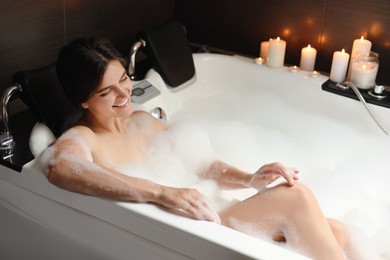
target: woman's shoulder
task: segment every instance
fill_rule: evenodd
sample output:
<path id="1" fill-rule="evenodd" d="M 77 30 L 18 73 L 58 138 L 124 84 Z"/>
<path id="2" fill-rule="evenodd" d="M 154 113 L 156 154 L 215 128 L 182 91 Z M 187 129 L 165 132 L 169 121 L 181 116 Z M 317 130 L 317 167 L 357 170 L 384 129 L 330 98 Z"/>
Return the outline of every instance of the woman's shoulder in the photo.
<path id="1" fill-rule="evenodd" d="M 138 122 L 136 123 L 141 124 L 148 127 L 152 127 L 156 129 L 163 129 L 165 128 L 165 124 L 160 120 L 159 120 L 151 115 L 151 114 L 145 111 L 141 110 L 137 110 L 132 113 L 131 118 L 132 120 Z"/>
<path id="2" fill-rule="evenodd" d="M 92 146 L 95 142 L 96 137 L 93 131 L 89 127 L 82 125 L 75 125 L 63 133 L 57 140 L 57 142 L 62 142 L 66 143 L 70 142 L 75 143 L 79 143 L 81 142 L 90 146 Z"/>
<path id="3" fill-rule="evenodd" d="M 133 112 L 130 117 L 137 118 L 139 117 L 144 118 L 150 118 L 148 119 L 155 118 L 153 117 L 147 112 L 143 110 L 137 110 Z"/>
<path id="4" fill-rule="evenodd" d="M 62 136 L 71 136 L 69 135 L 81 137 L 86 136 L 84 137 L 89 137 L 94 135 L 94 133 L 91 128 L 88 127 L 84 125 L 78 124 L 68 129 Z"/>

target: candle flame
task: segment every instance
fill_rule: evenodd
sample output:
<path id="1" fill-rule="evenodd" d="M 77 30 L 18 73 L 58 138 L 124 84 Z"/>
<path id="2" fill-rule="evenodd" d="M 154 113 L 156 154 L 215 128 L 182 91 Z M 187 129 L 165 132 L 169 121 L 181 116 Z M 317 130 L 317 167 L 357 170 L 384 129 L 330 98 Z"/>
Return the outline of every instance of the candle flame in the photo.
<path id="1" fill-rule="evenodd" d="M 307 47 L 309 50 L 311 47 L 311 45 L 309 43 Z"/>
<path id="2" fill-rule="evenodd" d="M 320 72 L 314 70 L 310 76 L 312 77 L 316 77 L 320 76 Z"/>
<path id="3" fill-rule="evenodd" d="M 279 41 L 280 41 L 280 37 L 277 37 L 276 40 Z"/>
<path id="4" fill-rule="evenodd" d="M 343 50 L 340 52 L 345 53 L 345 49 L 341 49 Z"/>
<path id="5" fill-rule="evenodd" d="M 364 41 L 364 36 L 361 36 L 360 40 L 361 38 L 361 41 Z"/>

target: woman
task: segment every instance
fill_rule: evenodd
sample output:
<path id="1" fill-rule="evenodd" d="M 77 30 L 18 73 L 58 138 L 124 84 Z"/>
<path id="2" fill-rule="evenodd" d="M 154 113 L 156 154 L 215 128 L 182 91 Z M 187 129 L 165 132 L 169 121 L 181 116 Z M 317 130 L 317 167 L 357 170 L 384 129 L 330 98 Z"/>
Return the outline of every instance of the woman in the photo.
<path id="1" fill-rule="evenodd" d="M 202 178 L 211 178 L 224 187 L 235 188 L 257 188 L 259 193 L 220 212 L 215 212 L 200 192 L 195 189 L 170 187 L 115 171 L 113 166 L 144 161 L 147 149 L 155 135 L 165 130 L 166 126 L 146 112 L 138 111 L 134 112 L 130 100 L 132 85 L 124 67 L 124 61 L 114 48 L 106 41 L 90 39 L 80 39 L 72 42 L 61 49 L 57 64 L 57 73 L 66 94 L 75 105 L 84 109 L 84 114 L 75 126 L 70 129 L 47 150 L 45 156 L 48 160 L 47 176 L 49 181 L 58 187 L 83 194 L 123 201 L 134 201 L 158 204 L 174 211 L 179 211 L 195 219 L 213 221 L 232 228 L 238 228 L 237 223 L 249 223 L 257 226 L 268 236 L 275 241 L 284 242 L 303 254 L 318 259 L 343 259 L 343 249 L 347 250 L 348 243 L 344 226 L 339 222 L 325 218 L 314 196 L 304 185 L 297 183 L 298 171 L 278 163 L 272 163 L 263 166 L 252 175 L 216 159 L 201 172 Z M 265 187 L 280 177 L 284 178 L 285 182 L 270 188 Z"/>

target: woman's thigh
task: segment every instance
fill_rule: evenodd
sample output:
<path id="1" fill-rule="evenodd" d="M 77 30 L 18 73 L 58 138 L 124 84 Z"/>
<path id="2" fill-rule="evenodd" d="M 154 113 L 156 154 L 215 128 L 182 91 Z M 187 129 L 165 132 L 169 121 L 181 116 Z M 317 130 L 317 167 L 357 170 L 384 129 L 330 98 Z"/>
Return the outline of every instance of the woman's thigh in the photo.
<path id="1" fill-rule="evenodd" d="M 295 227 L 291 225 L 291 221 L 290 217 L 301 208 L 314 207 L 319 210 L 318 204 L 310 190 L 302 184 L 297 183 L 293 186 L 289 186 L 285 184 L 281 184 L 271 188 L 263 190 L 249 198 L 234 205 L 220 212 L 221 224 L 246 233 L 255 232 L 270 236 L 275 239 L 286 232 L 293 234 Z"/>
<path id="2" fill-rule="evenodd" d="M 343 241 L 337 241 L 333 232 L 342 233 L 341 226 L 337 226 L 338 222 L 327 220 L 321 210 L 316 199 L 310 190 L 302 184 L 296 183 L 294 186 L 280 185 L 264 190 L 249 198 L 220 212 L 221 222 L 224 225 L 245 233 L 250 235 L 261 236 L 275 241 L 284 242 L 301 252 L 316 259 L 320 258 L 325 259 L 342 259 L 339 243 Z"/>

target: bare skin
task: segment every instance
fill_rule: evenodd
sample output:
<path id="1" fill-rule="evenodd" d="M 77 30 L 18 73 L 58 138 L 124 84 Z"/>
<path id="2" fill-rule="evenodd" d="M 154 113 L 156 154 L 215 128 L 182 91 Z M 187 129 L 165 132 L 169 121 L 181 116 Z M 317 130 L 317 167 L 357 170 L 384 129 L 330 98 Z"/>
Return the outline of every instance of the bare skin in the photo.
<path id="1" fill-rule="evenodd" d="M 322 213 L 314 197 L 308 189 L 304 185 L 297 183 L 292 187 L 286 188 L 285 184 L 279 185 L 271 189 L 264 190 L 242 202 L 237 204 L 226 210 L 220 213 L 221 223 L 232 228 L 237 228 L 234 223 L 252 223 L 275 241 L 282 242 L 286 242 L 293 248 L 295 248 L 302 253 L 316 259 L 343 259 L 338 243 L 327 220 Z"/>
<path id="2" fill-rule="evenodd" d="M 279 163 L 266 164 L 253 174 L 245 172 L 220 161 L 214 162 L 202 177 L 216 180 L 221 186 L 229 188 L 256 188 L 261 192 L 219 213 L 215 212 L 208 204 L 202 194 L 194 189 L 166 187 L 143 179 L 131 177 L 113 170 L 113 166 L 131 162 L 139 162 L 144 159 L 144 155 L 153 135 L 165 129 L 163 124 L 145 112 L 133 112 L 130 100 L 131 82 L 127 76 L 123 67 L 118 61 L 112 61 L 107 68 L 101 83 L 87 101 L 81 105 L 86 111 L 79 123 L 53 144 L 54 150 L 53 161 L 48 168 L 48 180 L 61 188 L 88 195 L 124 201 L 138 201 L 158 204 L 174 211 L 179 210 L 191 217 L 197 219 L 212 221 L 234 228 L 231 222 L 231 218 L 260 225 L 266 222 L 268 216 L 272 214 L 285 217 L 261 227 L 267 233 L 276 241 L 286 242 L 303 253 L 317 259 L 342 259 L 342 251 L 340 247 L 346 247 L 346 234 L 338 221 L 326 219 L 313 195 L 304 185 L 298 183 L 298 170 L 286 167 Z M 279 178 L 284 178 L 286 182 L 273 188 L 265 187 Z"/>

